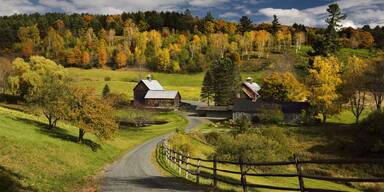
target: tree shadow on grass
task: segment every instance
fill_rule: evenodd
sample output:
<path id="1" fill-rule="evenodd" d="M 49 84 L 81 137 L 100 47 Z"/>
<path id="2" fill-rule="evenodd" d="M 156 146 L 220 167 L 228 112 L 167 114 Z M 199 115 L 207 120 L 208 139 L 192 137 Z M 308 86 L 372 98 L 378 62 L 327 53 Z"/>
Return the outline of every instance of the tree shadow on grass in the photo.
<path id="1" fill-rule="evenodd" d="M 69 135 L 68 131 L 59 127 L 58 127 L 51 129 L 46 128 L 48 127 L 47 124 L 32 120 L 28 119 L 21 118 L 17 118 L 18 121 L 22 121 L 36 126 L 40 128 L 38 131 L 40 132 L 38 133 L 44 134 L 48 136 L 66 141 L 77 143 L 78 141 L 78 137 L 70 134 Z M 101 149 L 101 145 L 93 141 L 88 139 L 84 139 L 82 144 L 83 144 L 89 147 L 94 151 Z"/>
<path id="2" fill-rule="evenodd" d="M 18 192 L 31 191 L 33 192 L 38 191 L 30 186 L 25 186 L 20 182 L 23 178 L 24 177 L 20 175 L 16 173 L 15 173 L 8 169 L 0 165 L 0 191 L 5 192 Z"/>

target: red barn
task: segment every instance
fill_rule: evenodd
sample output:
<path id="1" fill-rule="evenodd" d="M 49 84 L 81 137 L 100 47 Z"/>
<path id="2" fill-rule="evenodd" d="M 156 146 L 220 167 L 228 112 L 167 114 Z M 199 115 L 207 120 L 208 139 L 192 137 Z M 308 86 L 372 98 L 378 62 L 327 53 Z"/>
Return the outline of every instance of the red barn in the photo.
<path id="1" fill-rule="evenodd" d="M 148 78 L 144 80 L 142 80 L 137 84 L 133 90 L 134 92 L 134 105 L 137 107 L 161 108 L 176 108 L 180 106 L 181 98 L 181 97 L 178 91 L 166 90 L 164 89 L 160 83 L 156 80 L 152 80 L 151 76 L 148 76 Z"/>

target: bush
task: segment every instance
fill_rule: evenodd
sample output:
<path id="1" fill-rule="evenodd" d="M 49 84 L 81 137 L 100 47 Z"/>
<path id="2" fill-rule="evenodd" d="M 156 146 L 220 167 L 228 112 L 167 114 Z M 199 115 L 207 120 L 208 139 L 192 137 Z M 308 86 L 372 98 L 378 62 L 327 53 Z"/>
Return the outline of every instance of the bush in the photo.
<path id="1" fill-rule="evenodd" d="M 227 134 L 221 135 L 217 144 L 216 154 L 219 159 L 233 161 L 237 162 L 241 157 L 244 162 L 260 162 L 275 161 L 279 161 L 287 159 L 292 155 L 286 146 L 285 146 L 274 139 L 267 137 L 257 133 L 248 133 L 244 134 L 240 134 L 235 137 L 233 137 Z"/>
<path id="2" fill-rule="evenodd" d="M 259 122 L 264 123 L 270 124 L 268 123 L 274 124 L 278 124 L 284 121 L 284 115 L 280 108 L 276 106 L 276 107 L 268 109 L 264 109 L 259 113 L 257 115 Z"/>
<path id="3" fill-rule="evenodd" d="M 192 139 L 186 135 L 184 134 L 178 133 L 173 135 L 169 138 L 168 142 L 171 148 L 177 151 L 181 152 L 186 155 L 188 154 L 191 156 L 197 155 L 195 153 L 195 151 L 192 145 Z"/>
<path id="4" fill-rule="evenodd" d="M 220 135 L 218 132 L 210 132 L 206 134 L 205 137 L 206 142 L 212 145 L 217 145 L 218 143 L 218 142 Z"/>
<path id="5" fill-rule="evenodd" d="M 111 81 L 111 77 L 107 76 L 108 77 L 104 77 L 104 81 Z"/>
<path id="6" fill-rule="evenodd" d="M 129 100 L 127 95 L 125 94 L 109 93 L 104 97 L 108 102 L 110 102 L 113 107 L 116 108 L 120 108 L 124 106 L 128 106 L 130 104 L 130 100 Z"/>
<path id="7" fill-rule="evenodd" d="M 367 118 L 364 119 L 361 123 L 360 131 L 357 137 L 357 145 L 362 147 L 362 150 L 365 152 L 384 153 L 384 112 L 377 111 L 370 114 L 369 114 Z"/>

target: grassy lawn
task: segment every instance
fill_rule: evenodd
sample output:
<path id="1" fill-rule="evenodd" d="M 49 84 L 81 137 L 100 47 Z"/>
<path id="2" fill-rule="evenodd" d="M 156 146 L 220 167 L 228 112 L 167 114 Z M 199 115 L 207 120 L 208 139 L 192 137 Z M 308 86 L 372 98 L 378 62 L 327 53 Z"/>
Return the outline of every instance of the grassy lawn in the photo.
<path id="1" fill-rule="evenodd" d="M 201 85 L 204 77 L 204 73 L 190 74 L 175 74 L 152 72 L 147 71 L 140 73 L 140 71 L 134 70 L 120 70 L 98 69 L 90 69 L 88 70 L 76 68 L 67 68 L 69 76 L 73 79 L 76 85 L 88 87 L 92 87 L 101 92 L 106 83 L 110 86 L 112 92 L 120 93 L 124 93 L 131 99 L 133 95 L 133 89 L 136 85 L 140 79 L 140 75 L 143 79 L 149 74 L 153 75 L 153 79 L 159 80 L 165 89 L 172 90 L 177 90 L 181 92 L 182 99 L 189 100 L 199 100 L 200 94 Z M 260 80 L 264 76 L 265 72 L 250 72 L 241 74 L 244 79 L 249 76 L 254 78 L 256 80 Z M 110 77 L 112 81 L 105 81 L 104 78 L 106 77 Z"/>
<path id="2" fill-rule="evenodd" d="M 140 128 L 122 127 L 113 140 L 102 143 L 89 133 L 85 135 L 86 142 L 83 145 L 75 143 L 78 131 L 76 128 L 60 123 L 58 129 L 51 131 L 44 129 L 45 125 L 45 119 L 20 112 L 0 107 L 0 191 L 74 191 L 81 187 L 82 183 L 89 181 L 96 174 L 107 164 L 112 162 L 134 147 L 152 138 L 174 130 L 187 124 L 187 120 L 183 117 L 175 113 L 161 113 L 156 115 L 156 119 L 169 121 L 170 123 Z M 120 116 L 124 116 L 124 112 L 119 112 Z"/>

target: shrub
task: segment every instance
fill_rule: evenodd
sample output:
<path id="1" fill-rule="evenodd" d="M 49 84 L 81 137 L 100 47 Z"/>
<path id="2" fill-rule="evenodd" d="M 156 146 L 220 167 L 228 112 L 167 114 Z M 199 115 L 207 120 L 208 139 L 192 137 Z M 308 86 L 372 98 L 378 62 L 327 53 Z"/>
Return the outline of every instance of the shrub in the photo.
<path id="1" fill-rule="evenodd" d="M 127 95 L 125 94 L 109 93 L 104 97 L 108 102 L 110 102 L 112 106 L 116 108 L 120 108 L 124 106 L 128 106 L 130 104 L 130 100 L 129 100 Z"/>
<path id="2" fill-rule="evenodd" d="M 205 135 L 205 138 L 206 142 L 212 145 L 217 145 L 218 143 L 218 142 L 220 135 L 219 133 L 214 131 L 215 132 L 210 132 Z"/>
<path id="3" fill-rule="evenodd" d="M 104 77 L 104 81 L 111 81 L 111 77 L 107 76 L 108 77 Z"/>
<path id="4" fill-rule="evenodd" d="M 280 108 L 278 106 L 268 109 L 264 109 L 259 113 L 257 115 L 258 119 L 261 123 L 265 123 L 269 124 L 269 123 L 273 124 L 277 124 L 282 122 L 284 119 L 284 115 Z"/>
<path id="5" fill-rule="evenodd" d="M 360 133 L 358 134 L 357 139 L 357 144 L 363 148 L 361 149 L 365 152 L 384 153 L 384 112 L 377 111 L 370 114 L 369 114 L 367 118 L 364 119 L 361 123 Z"/>
<path id="6" fill-rule="evenodd" d="M 234 161 L 239 161 L 240 158 L 242 158 L 244 162 L 254 162 L 277 161 L 286 159 L 291 156 L 291 153 L 287 150 L 285 146 L 281 144 L 277 141 L 257 133 L 247 133 L 245 134 L 240 134 L 235 137 L 233 137 L 227 134 L 221 135 L 217 144 L 216 154 L 218 158 L 225 160 Z"/>
<path id="7" fill-rule="evenodd" d="M 171 147 L 172 148 L 177 151 L 181 152 L 184 154 L 188 154 L 191 156 L 197 155 L 195 153 L 195 151 L 192 145 L 192 139 L 186 135 L 185 134 L 177 133 L 176 133 L 169 138 L 168 142 Z"/>

